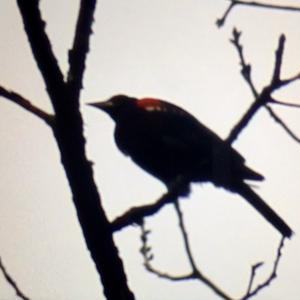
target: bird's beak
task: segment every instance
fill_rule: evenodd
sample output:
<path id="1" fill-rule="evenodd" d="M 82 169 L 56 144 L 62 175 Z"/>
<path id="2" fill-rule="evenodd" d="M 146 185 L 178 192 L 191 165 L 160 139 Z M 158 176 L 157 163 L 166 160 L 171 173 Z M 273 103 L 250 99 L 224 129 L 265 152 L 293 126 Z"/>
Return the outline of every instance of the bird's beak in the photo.
<path id="1" fill-rule="evenodd" d="M 99 102 L 87 103 L 87 105 L 100 109 L 104 111 L 106 111 L 110 109 L 113 105 L 111 102 L 112 101 L 101 101 L 103 102 Z"/>

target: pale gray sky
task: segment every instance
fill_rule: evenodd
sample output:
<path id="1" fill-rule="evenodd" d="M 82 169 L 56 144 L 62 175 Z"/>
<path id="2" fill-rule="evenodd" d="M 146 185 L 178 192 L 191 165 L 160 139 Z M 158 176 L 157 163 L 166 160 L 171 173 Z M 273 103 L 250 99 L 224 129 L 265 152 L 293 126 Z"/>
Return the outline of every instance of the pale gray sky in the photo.
<path id="1" fill-rule="evenodd" d="M 299 14 L 244 8 L 238 8 L 230 16 L 225 27 L 220 30 L 215 27 L 215 20 L 222 15 L 229 2 L 224 0 L 205 1 L 201 0 L 132 0 L 128 1 L 106 0 L 98 3 L 82 95 L 82 103 L 104 99 L 118 93 L 125 93 L 136 97 L 151 96 L 166 99 L 185 108 L 224 138 L 252 101 L 251 93 L 240 75 L 238 55 L 229 41 L 234 25 L 243 31 L 242 41 L 247 59 L 252 63 L 254 82 L 260 88 L 270 80 L 279 35 L 285 32 L 287 38 L 283 67 L 284 75 L 291 76 L 300 71 Z M 0 99 L 0 170 L 1 174 L 0 189 L 1 194 L 0 213 L 0 254 L 7 267 L 25 293 L 33 299 L 52 300 L 99 299 L 100 288 L 97 275 L 83 241 L 56 146 L 50 130 L 36 118 L 4 99 Z M 208 185 L 194 185 L 191 197 L 183 203 L 187 225 L 200 269 L 229 293 L 237 297 L 247 288 L 251 265 L 259 261 L 267 262 L 257 278 L 263 278 L 270 269 L 280 237 L 247 203 L 238 197 Z M 300 296 L 299 276 L 300 270 L 299 211 L 300 145 L 293 142 L 280 127 L 273 122 L 265 111 L 261 111 L 234 145 L 246 158 L 249 166 L 265 175 L 266 181 L 260 184 L 257 191 L 290 225 L 296 233 L 291 241 L 287 241 L 276 281 L 255 299 L 277 300 L 281 299 L 298 300 Z M 166 190 L 162 184 L 141 170 L 119 152 L 113 142 L 113 123 L 108 117 L 83 105 L 88 155 L 94 162 L 95 176 L 109 217 L 113 218 L 131 206 L 154 201 Z M 50 106 L 44 86 L 31 54 L 16 5 L 12 0 L 1 0 L 0 7 L 1 53 L 0 58 L 0 84 L 18 92 L 50 112 Z M 144 270 L 140 254 L 139 229 L 129 228 L 115 235 L 125 265 L 130 286 L 139 300 L 218 299 L 206 286 L 199 282 L 172 283 L 155 277 Z M 164 271 L 181 274 L 189 269 L 178 233 L 177 222 L 172 208 L 166 208 L 145 224 L 154 231 L 150 237 L 155 257 L 153 264 Z M 49 35 L 62 70 L 67 71 L 67 51 L 71 44 L 78 5 L 78 1 L 43 0 L 41 4 Z M 275 110 L 299 136 L 299 110 L 279 107 Z M 278 93 L 281 100 L 299 102 L 300 82 Z M 0 273 L 0 299 L 8 300 L 17 298 Z"/>

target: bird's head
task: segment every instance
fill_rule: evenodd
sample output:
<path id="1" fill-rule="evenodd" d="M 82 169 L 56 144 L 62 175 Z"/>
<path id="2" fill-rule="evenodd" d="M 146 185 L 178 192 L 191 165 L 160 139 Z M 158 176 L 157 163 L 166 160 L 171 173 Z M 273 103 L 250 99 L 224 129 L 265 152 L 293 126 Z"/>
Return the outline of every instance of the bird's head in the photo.
<path id="1" fill-rule="evenodd" d="M 127 95 L 117 95 L 112 97 L 105 101 L 90 103 L 87 104 L 89 105 L 102 110 L 111 116 L 111 118 L 115 120 L 116 121 L 124 116 L 128 117 L 128 114 L 130 117 L 130 114 L 136 110 L 137 106 L 136 104 L 138 100 L 136 98 L 125 96 Z"/>

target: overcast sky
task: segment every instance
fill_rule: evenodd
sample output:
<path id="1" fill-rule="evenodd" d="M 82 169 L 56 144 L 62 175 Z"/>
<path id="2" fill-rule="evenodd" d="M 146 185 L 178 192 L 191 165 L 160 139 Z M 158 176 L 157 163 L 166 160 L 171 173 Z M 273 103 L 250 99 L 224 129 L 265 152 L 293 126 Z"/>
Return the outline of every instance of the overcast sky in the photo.
<path id="1" fill-rule="evenodd" d="M 214 23 L 225 11 L 229 1 L 221 0 L 208 1 L 200 0 L 128 0 L 105 0 L 98 3 L 81 99 L 83 104 L 95 100 L 103 100 L 115 94 L 122 93 L 138 97 L 149 96 L 165 99 L 184 107 L 221 136 L 225 138 L 253 100 L 249 88 L 241 77 L 238 56 L 229 40 L 234 26 L 243 31 L 241 40 L 247 59 L 252 65 L 254 82 L 259 90 L 270 80 L 274 62 L 274 54 L 280 33 L 285 33 L 287 38 L 283 66 L 283 76 L 292 76 L 300 71 L 300 47 L 299 14 L 246 8 L 238 8 L 232 12 L 224 28 L 218 29 Z M 96 271 L 86 249 L 76 217 L 67 183 L 52 133 L 42 122 L 19 107 L 0 98 L 0 170 L 1 174 L 0 189 L 1 196 L 0 209 L 0 254 L 8 270 L 31 299 L 60 300 L 98 299 L 101 292 Z M 247 288 L 251 265 L 262 260 L 267 264 L 260 270 L 257 279 L 263 279 L 271 269 L 280 236 L 269 224 L 240 197 L 206 184 L 193 186 L 193 191 L 189 199 L 183 201 L 184 215 L 199 269 L 235 298 L 243 294 Z M 296 233 L 292 240 L 286 242 L 277 280 L 255 298 L 260 299 L 277 300 L 281 299 L 298 300 L 300 296 L 299 278 L 300 274 L 300 198 L 300 144 L 295 143 L 262 109 L 255 117 L 233 146 L 247 158 L 247 165 L 263 174 L 267 179 L 256 187 L 256 191 L 283 217 Z M 82 104 L 81 111 L 84 117 L 88 156 L 94 163 L 95 177 L 108 215 L 111 220 L 133 205 L 153 202 L 165 191 L 165 187 L 158 181 L 137 167 L 117 150 L 113 140 L 113 123 L 106 115 Z M 30 51 L 15 1 L 1 0 L 0 7 L 1 54 L 0 59 L 0 85 L 18 92 L 44 110 L 52 111 L 45 88 Z M 132 227 L 114 235 L 124 263 L 130 286 L 139 300 L 219 299 L 201 282 L 170 282 L 156 277 L 144 270 L 140 253 L 139 228 Z M 151 231 L 150 240 L 154 255 L 153 266 L 169 273 L 180 274 L 188 272 L 189 268 L 178 230 L 178 222 L 171 206 L 145 222 Z M 67 52 L 71 45 L 78 6 L 78 0 L 43 0 L 41 4 L 43 16 L 47 23 L 46 28 L 63 72 L 67 70 Z M 294 132 L 300 136 L 300 110 L 274 106 L 276 111 Z M 278 99 L 299 103 L 300 82 L 277 92 Z M 0 300 L 17 299 L 14 293 L 0 273 Z M 281 1 L 286 4 L 300 1 Z"/>

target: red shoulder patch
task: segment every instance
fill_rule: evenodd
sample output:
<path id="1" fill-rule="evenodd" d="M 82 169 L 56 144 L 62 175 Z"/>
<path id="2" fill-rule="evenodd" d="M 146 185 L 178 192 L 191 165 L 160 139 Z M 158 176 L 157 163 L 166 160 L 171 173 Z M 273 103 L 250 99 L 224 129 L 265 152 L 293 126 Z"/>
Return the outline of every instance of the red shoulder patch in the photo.
<path id="1" fill-rule="evenodd" d="M 152 98 L 143 98 L 138 101 L 137 102 L 138 107 L 142 109 L 144 109 L 148 111 L 159 111 L 163 110 L 164 106 L 162 101 L 158 99 Z"/>

